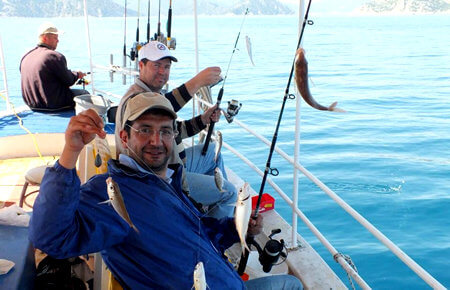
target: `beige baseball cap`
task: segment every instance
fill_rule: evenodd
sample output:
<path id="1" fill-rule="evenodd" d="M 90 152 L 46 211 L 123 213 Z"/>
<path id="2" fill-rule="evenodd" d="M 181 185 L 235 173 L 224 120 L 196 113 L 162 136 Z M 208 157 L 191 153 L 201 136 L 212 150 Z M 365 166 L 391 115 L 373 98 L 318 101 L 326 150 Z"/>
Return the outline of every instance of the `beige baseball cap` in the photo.
<path id="1" fill-rule="evenodd" d="M 177 116 L 170 102 L 167 98 L 160 94 L 152 92 L 145 92 L 147 93 L 142 93 L 130 98 L 126 103 L 126 107 L 123 115 L 121 127 L 123 129 L 127 121 L 134 121 L 140 117 L 143 113 L 150 109 L 162 109 L 168 112 L 176 120 Z"/>
<path id="2" fill-rule="evenodd" d="M 45 22 L 41 24 L 38 29 L 38 36 L 46 34 L 61 34 L 64 32 L 58 30 L 53 23 L 49 22 Z"/>
<path id="3" fill-rule="evenodd" d="M 140 61 L 143 59 L 147 59 L 151 61 L 157 61 L 166 58 L 170 58 L 172 61 L 177 62 L 177 60 L 171 53 L 167 46 L 160 42 L 156 41 L 151 41 L 146 44 L 139 49 L 138 54 L 138 60 Z"/>

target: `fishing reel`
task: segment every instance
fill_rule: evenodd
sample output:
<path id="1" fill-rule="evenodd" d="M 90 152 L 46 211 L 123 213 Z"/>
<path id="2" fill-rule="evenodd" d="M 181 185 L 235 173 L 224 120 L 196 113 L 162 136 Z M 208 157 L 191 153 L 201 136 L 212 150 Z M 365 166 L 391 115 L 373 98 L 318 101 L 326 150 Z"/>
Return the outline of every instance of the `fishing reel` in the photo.
<path id="1" fill-rule="evenodd" d="M 232 99 L 234 100 L 228 101 L 228 107 L 226 113 L 224 110 L 224 115 L 228 123 L 231 123 L 236 115 L 237 115 L 239 111 L 242 106 L 242 103 L 240 103 L 236 100 Z"/>
<path id="2" fill-rule="evenodd" d="M 130 57 L 131 61 L 136 61 L 134 60 L 138 59 L 138 52 L 144 44 L 145 43 L 135 42 L 134 41 L 133 45 L 130 50 Z"/>
<path id="3" fill-rule="evenodd" d="M 285 249 L 285 246 L 283 238 L 279 241 L 272 239 L 273 236 L 281 232 L 281 229 L 274 229 L 269 236 L 269 239 L 266 243 L 263 249 L 261 247 L 255 240 L 253 237 L 248 236 L 246 240 L 247 244 L 255 246 L 258 252 L 259 256 L 259 261 L 262 266 L 262 268 L 265 273 L 269 273 L 274 265 L 277 265 L 282 263 L 286 260 L 287 256 L 287 252 L 282 250 Z M 241 257 L 241 260 L 237 271 L 239 275 L 242 275 L 245 269 L 247 263 L 248 255 L 244 258 Z M 278 261 L 281 256 L 283 259 L 279 264 Z"/>
<path id="4" fill-rule="evenodd" d="M 176 48 L 176 38 L 170 37 L 166 37 L 163 32 L 159 34 L 159 36 L 156 32 L 153 39 L 166 45 L 169 50 L 175 50 Z"/>

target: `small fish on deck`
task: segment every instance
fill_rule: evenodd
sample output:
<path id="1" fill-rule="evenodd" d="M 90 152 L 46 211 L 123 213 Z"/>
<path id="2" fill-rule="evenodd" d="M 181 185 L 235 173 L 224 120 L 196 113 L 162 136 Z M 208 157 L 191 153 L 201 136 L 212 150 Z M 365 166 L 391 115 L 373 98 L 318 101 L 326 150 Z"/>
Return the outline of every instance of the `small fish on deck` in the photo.
<path id="1" fill-rule="evenodd" d="M 251 216 L 251 212 L 252 208 L 249 187 L 249 185 L 246 181 L 243 186 L 239 189 L 238 194 L 238 199 L 236 203 L 235 214 L 235 221 L 236 229 L 238 233 L 240 240 L 243 253 L 246 248 L 249 252 L 250 251 L 245 240 L 248 228 L 249 221 Z"/>
<path id="2" fill-rule="evenodd" d="M 100 203 L 100 204 L 104 203 L 108 203 L 112 205 L 114 209 L 119 215 L 123 219 L 138 233 L 140 232 L 138 230 L 132 222 L 125 206 L 125 205 L 119 186 L 112 178 L 113 177 L 108 177 L 106 180 L 107 187 L 107 191 L 109 199 Z"/>
<path id="3" fill-rule="evenodd" d="M 304 49 L 300 48 L 296 51 L 295 64 L 295 79 L 297 88 L 305 102 L 309 104 L 312 107 L 319 110 L 323 110 L 339 112 L 347 112 L 344 110 L 336 107 L 337 102 L 332 103 L 331 105 L 327 107 L 320 104 L 315 100 L 311 94 L 309 87 L 308 80 L 308 65 L 307 61 L 305 57 L 305 53 Z"/>
<path id="4" fill-rule="evenodd" d="M 204 267 L 202 262 L 198 262 L 196 266 L 195 267 L 193 275 L 194 284 L 193 287 L 196 290 L 205 290 L 208 288 L 209 290 L 209 287 L 206 282 L 206 279 Z"/>
<path id="5" fill-rule="evenodd" d="M 225 192 L 224 188 L 223 190 L 224 183 L 224 179 L 223 174 L 219 167 L 216 167 L 214 171 L 214 179 L 216 186 L 220 192 Z"/>

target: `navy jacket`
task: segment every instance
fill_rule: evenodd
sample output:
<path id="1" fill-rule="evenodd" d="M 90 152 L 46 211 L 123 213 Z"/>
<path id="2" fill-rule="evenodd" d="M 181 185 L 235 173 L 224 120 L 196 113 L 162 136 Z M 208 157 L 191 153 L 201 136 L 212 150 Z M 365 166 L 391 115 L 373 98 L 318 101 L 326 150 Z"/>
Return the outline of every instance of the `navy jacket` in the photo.
<path id="1" fill-rule="evenodd" d="M 41 44 L 27 53 L 22 59 L 20 64 L 21 82 L 22 95 L 25 103 L 31 108 L 35 110 L 52 111 L 74 108 L 75 104 L 73 100 L 74 95 L 70 88 L 77 80 L 77 74 L 68 69 L 66 58 L 62 54 L 47 47 Z"/>
<path id="2" fill-rule="evenodd" d="M 211 289 L 244 289 L 244 284 L 231 265 L 223 256 L 223 251 L 239 240 L 232 218 L 218 220 L 202 216 L 182 192 L 180 183 L 182 169 L 178 164 L 170 185 L 155 175 L 134 171 L 112 160 L 108 163 L 109 173 L 95 176 L 82 186 L 75 170 L 68 170 L 57 163 L 47 170 L 40 188 L 40 193 L 35 202 L 30 225 L 29 237 L 34 246 L 56 258 L 66 258 L 101 251 L 104 261 L 115 277 L 125 289 L 190 289 L 193 285 L 193 273 L 195 265 L 200 261 L 204 264 L 207 283 Z M 130 217 L 140 233 L 135 232 L 115 211 L 111 205 L 98 203 L 108 198 L 105 179 L 110 176 L 119 184 Z"/>

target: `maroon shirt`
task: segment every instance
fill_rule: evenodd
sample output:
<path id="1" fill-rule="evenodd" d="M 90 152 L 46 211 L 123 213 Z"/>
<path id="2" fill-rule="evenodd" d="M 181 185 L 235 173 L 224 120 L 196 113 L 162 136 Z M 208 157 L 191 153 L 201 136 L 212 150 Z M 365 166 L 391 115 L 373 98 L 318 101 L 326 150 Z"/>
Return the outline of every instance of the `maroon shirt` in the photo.
<path id="1" fill-rule="evenodd" d="M 73 108 L 75 104 L 73 100 L 74 95 L 70 88 L 77 80 L 77 73 L 68 69 L 66 59 L 62 54 L 53 50 L 42 44 L 40 44 L 23 56 L 20 64 L 21 82 L 22 94 L 24 101 L 29 107 L 35 110 L 48 110 L 52 111 L 70 108 Z"/>

